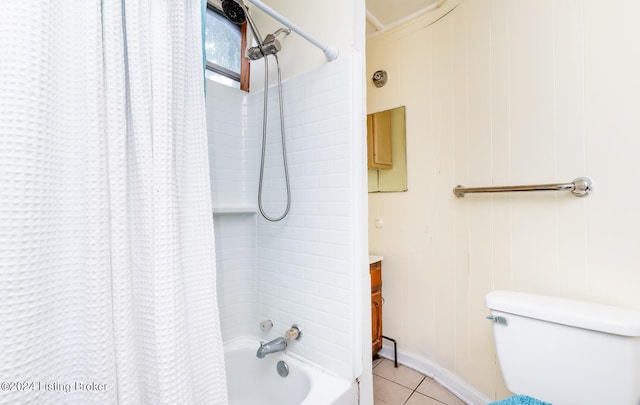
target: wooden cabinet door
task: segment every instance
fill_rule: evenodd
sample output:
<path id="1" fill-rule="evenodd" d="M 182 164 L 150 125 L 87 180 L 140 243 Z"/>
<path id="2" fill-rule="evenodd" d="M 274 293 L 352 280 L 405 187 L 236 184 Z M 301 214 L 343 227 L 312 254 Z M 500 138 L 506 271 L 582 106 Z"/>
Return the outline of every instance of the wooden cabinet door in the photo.
<path id="1" fill-rule="evenodd" d="M 380 262 L 377 262 L 370 265 L 371 290 L 373 291 L 376 290 L 380 290 L 382 286 L 382 282 L 381 271 L 382 271 Z"/>
<path id="2" fill-rule="evenodd" d="M 391 125 L 391 111 L 384 111 L 378 113 L 367 115 L 367 135 L 368 157 L 368 167 L 375 169 L 389 169 L 393 167 L 392 152 Z"/>
<path id="3" fill-rule="evenodd" d="M 372 291 L 371 297 L 372 331 L 372 355 L 375 355 L 382 347 L 382 294 L 380 289 L 375 290 L 377 291 Z"/>

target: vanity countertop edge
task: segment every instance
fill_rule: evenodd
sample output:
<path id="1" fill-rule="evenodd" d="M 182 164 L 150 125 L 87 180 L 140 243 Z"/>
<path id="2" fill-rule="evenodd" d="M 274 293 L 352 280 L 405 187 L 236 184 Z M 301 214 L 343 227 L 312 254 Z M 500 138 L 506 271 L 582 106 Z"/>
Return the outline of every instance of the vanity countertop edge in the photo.
<path id="1" fill-rule="evenodd" d="M 383 256 L 373 255 L 369 255 L 369 262 L 370 266 L 372 264 L 383 260 Z"/>

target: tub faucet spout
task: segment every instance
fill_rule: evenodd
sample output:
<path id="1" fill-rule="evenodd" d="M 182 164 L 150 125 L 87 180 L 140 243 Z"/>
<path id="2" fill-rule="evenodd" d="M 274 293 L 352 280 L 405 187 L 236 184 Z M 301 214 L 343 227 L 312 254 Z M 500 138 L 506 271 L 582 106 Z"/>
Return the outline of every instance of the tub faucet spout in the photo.
<path id="1" fill-rule="evenodd" d="M 287 340 L 282 337 L 278 337 L 273 340 L 266 343 L 262 343 L 258 349 L 256 355 L 259 358 L 264 358 L 268 354 L 283 351 L 287 348 Z"/>

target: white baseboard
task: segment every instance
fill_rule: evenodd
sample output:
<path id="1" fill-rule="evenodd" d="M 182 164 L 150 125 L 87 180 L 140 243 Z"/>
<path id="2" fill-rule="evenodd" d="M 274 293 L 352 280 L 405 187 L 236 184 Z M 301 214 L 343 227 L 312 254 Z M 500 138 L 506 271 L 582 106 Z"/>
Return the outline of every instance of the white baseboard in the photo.
<path id="1" fill-rule="evenodd" d="M 463 401 L 469 405 L 485 405 L 494 401 L 487 397 L 457 376 L 433 362 L 414 354 L 398 350 L 398 363 L 417 371 L 432 378 Z M 393 360 L 394 356 L 393 347 L 385 344 L 378 354 L 382 357 Z"/>

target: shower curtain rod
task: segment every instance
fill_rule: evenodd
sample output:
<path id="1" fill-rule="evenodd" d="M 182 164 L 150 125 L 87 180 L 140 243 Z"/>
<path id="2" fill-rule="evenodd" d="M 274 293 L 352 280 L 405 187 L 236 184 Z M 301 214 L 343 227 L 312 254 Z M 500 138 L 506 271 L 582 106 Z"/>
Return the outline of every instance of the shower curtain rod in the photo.
<path id="1" fill-rule="evenodd" d="M 321 43 L 290 21 L 260 1 L 258 0 L 246 0 L 270 16 L 286 26 L 320 49 L 321 49 L 328 61 L 332 61 L 337 59 L 339 52 L 338 48 L 325 45 Z"/>

